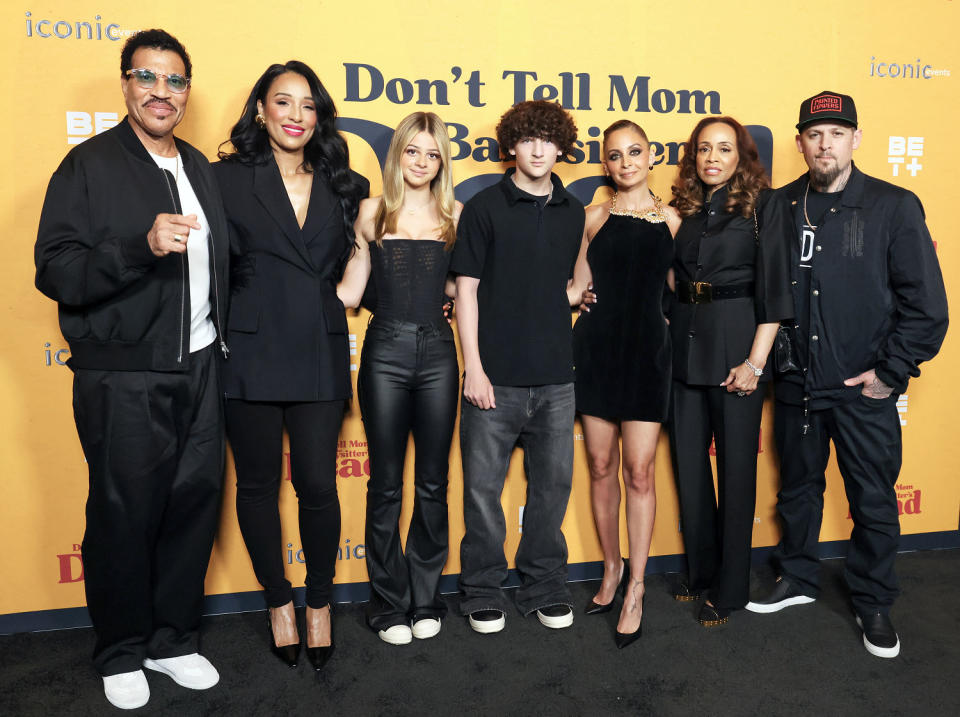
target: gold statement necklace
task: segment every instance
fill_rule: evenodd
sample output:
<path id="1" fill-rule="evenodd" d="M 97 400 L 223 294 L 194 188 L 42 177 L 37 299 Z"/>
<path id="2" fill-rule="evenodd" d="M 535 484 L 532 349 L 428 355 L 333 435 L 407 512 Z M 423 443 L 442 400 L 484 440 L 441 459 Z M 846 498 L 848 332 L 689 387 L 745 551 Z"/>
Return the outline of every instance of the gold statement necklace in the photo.
<path id="1" fill-rule="evenodd" d="M 617 216 L 627 216 L 638 219 L 641 219 L 651 223 L 661 223 L 666 221 L 666 215 L 663 209 L 661 199 L 656 195 L 651 192 L 651 196 L 654 202 L 654 208 L 645 210 L 618 209 L 617 205 L 619 193 L 617 191 L 613 196 L 611 201 L 610 214 Z"/>

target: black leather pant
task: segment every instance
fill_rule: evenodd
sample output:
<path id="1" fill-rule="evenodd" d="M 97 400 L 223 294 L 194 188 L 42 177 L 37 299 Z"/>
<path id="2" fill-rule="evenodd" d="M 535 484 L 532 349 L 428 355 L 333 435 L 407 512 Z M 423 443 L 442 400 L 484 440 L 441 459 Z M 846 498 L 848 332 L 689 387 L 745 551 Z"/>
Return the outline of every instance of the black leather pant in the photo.
<path id="1" fill-rule="evenodd" d="M 452 331 L 448 325 L 430 326 L 397 321 L 379 321 L 375 318 L 368 328 L 363 347 L 358 382 L 358 396 L 368 441 L 370 468 L 366 504 L 366 561 L 371 587 L 371 601 L 366 615 L 370 626 L 378 631 L 406 622 L 413 617 L 441 617 L 446 611 L 437 589 L 448 550 L 447 479 L 449 452 L 456 415 L 459 390 L 459 371 Z M 412 430 L 415 444 L 415 492 L 414 505 L 404 555 L 399 526 L 403 489 L 403 475 L 408 436 Z"/>

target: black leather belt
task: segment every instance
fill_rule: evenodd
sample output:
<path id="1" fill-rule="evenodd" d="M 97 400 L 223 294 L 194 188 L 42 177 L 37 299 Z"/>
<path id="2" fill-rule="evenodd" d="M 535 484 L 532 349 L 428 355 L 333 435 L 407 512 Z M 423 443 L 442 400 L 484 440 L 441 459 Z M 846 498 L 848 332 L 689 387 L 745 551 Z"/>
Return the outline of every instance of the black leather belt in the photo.
<path id="1" fill-rule="evenodd" d="M 713 285 L 709 282 L 697 282 L 683 281 L 677 283 L 677 298 L 680 303 L 691 304 L 703 304 L 718 300 L 747 297 L 752 297 L 754 293 L 754 283 L 749 283 L 719 286 Z"/>

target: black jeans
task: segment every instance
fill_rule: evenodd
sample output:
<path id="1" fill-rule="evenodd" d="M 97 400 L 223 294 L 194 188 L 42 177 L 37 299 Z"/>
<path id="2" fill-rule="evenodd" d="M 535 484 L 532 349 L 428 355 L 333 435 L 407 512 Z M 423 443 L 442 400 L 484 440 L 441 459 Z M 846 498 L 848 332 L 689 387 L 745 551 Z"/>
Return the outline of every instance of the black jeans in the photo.
<path id="1" fill-rule="evenodd" d="M 447 478 L 449 453 L 456 416 L 459 387 L 459 372 L 453 335 L 449 325 L 423 326 L 401 321 L 378 321 L 375 317 L 365 335 L 358 380 L 358 396 L 368 442 L 370 465 L 366 504 L 366 562 L 371 588 L 371 600 L 367 610 L 367 621 L 376 631 L 407 622 L 411 617 L 440 617 L 446 612 L 437 587 L 448 552 Z M 415 499 L 404 555 L 399 524 L 403 491 L 403 476 L 407 444 L 412 430 L 415 448 Z"/>
<path id="2" fill-rule="evenodd" d="M 783 526 L 783 535 L 773 554 L 775 566 L 807 595 L 817 596 L 819 588 L 819 540 L 826 483 L 824 474 L 830 454 L 830 440 L 834 443 L 853 523 L 845 569 L 845 578 L 857 613 L 888 612 L 899 592 L 894 565 L 900 530 L 895 488 L 901 465 L 902 445 L 896 393 L 885 399 L 871 399 L 861 395 L 854 400 L 825 410 L 810 411 L 805 421 L 803 408 L 778 401 L 775 408 L 775 436 L 780 458 L 781 485 L 777 507 Z M 806 433 L 802 430 L 805 423 L 810 424 Z"/>
<path id="3" fill-rule="evenodd" d="M 337 443 L 344 410 L 344 401 L 324 401 L 297 403 L 251 402 L 229 398 L 226 403 L 227 433 L 234 456 L 237 479 L 236 506 L 239 526 L 258 580 L 264 588 L 268 607 L 280 607 L 293 598 L 291 583 L 284 577 L 283 548 L 278 503 L 282 457 L 282 435 L 285 426 L 289 435 L 291 480 L 298 499 L 299 532 L 306 564 L 306 603 L 316 610 L 330 603 L 340 534 L 340 511 L 336 479 Z"/>
<path id="4" fill-rule="evenodd" d="M 77 370 L 74 377 L 74 410 L 79 437 L 89 467 L 89 494 L 86 506 L 86 527 L 82 547 L 87 604 L 97 638 L 93 660 L 98 673 L 107 676 L 141 669 L 144 657 L 160 659 L 198 652 L 205 577 L 218 520 L 224 456 L 222 400 L 213 346 L 192 353 L 187 372 Z"/>
<path id="5" fill-rule="evenodd" d="M 671 450 L 680 505 L 681 525 L 688 567 L 690 587 L 696 591 L 707 590 L 711 604 L 721 608 L 742 608 L 749 599 L 749 578 L 756 497 L 757 456 L 762 409 L 766 384 L 761 383 L 752 394 L 745 396 L 727 392 L 726 387 L 692 386 L 674 380 L 671 395 L 669 429 Z M 713 473 L 709 456 L 710 438 L 716 438 L 717 490 L 715 494 Z"/>
<path id="6" fill-rule="evenodd" d="M 572 606 L 572 597 L 566 584 L 568 552 L 562 527 L 572 483 L 573 427 L 575 408 L 574 385 L 569 383 L 531 387 L 493 386 L 497 408 L 483 410 L 464 400 L 462 404 L 460 431 L 464 478 L 464 520 L 466 531 L 461 547 L 460 587 L 463 593 L 460 608 L 463 615 L 486 609 L 506 610 L 507 603 L 502 587 L 509 571 L 503 547 L 506 537 L 506 527 L 501 498 L 511 455 L 518 443 L 523 449 L 527 489 L 521 536 L 514 563 L 522 581 L 515 597 L 517 607 L 525 616 L 540 608 L 560 604 Z"/>

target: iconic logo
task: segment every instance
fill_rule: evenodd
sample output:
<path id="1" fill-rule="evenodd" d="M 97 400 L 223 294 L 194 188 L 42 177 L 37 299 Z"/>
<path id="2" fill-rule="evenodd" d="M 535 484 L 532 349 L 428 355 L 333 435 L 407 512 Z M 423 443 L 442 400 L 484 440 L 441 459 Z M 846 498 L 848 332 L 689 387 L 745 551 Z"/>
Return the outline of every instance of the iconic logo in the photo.
<path id="1" fill-rule="evenodd" d="M 352 539 L 346 538 L 342 546 L 338 546 L 337 556 L 337 560 L 365 560 L 365 544 L 350 545 Z M 293 543 L 286 543 L 286 556 L 288 565 L 293 565 L 294 562 L 304 564 L 305 560 L 302 547 L 295 549 Z"/>
<path id="2" fill-rule="evenodd" d="M 122 30 L 118 24 L 114 23 L 101 25 L 101 15 L 96 15 L 94 22 L 80 21 L 54 20 L 43 19 L 37 20 L 32 19 L 32 12 L 26 11 L 26 36 L 31 37 L 67 39 L 72 37 L 78 40 L 103 40 L 118 41 L 136 31 L 132 30 Z"/>
<path id="3" fill-rule="evenodd" d="M 952 74 L 949 69 L 934 69 L 930 64 L 923 64 L 921 59 L 917 58 L 916 63 L 910 62 L 903 63 L 887 62 L 877 62 L 875 57 L 871 55 L 869 76 L 883 78 L 918 79 L 930 79 L 936 77 L 948 77 Z"/>
<path id="4" fill-rule="evenodd" d="M 912 137 L 890 136 L 888 147 L 888 161 L 892 166 L 892 177 L 898 177 L 901 164 L 914 178 L 924 166 L 918 162 L 918 158 L 923 156 L 924 148 L 924 137 Z M 905 163 L 907 156 L 911 158 L 909 163 Z"/>
<path id="5" fill-rule="evenodd" d="M 830 95 L 822 95 L 812 99 L 810 109 L 811 114 L 822 112 L 841 112 L 842 102 L 840 96 Z"/>
<path id="6" fill-rule="evenodd" d="M 44 366 L 50 366 L 54 364 L 66 367 L 70 352 L 69 348 L 65 347 L 53 350 L 50 342 L 44 342 Z"/>
<path id="7" fill-rule="evenodd" d="M 119 121 L 118 112 L 96 112 L 92 114 L 81 111 L 66 111 L 67 143 L 72 145 L 81 143 L 90 137 L 103 132 L 117 125 Z"/>
<path id="8" fill-rule="evenodd" d="M 896 489 L 898 512 L 901 516 L 905 514 L 912 515 L 921 513 L 921 489 L 915 488 L 911 485 L 897 484 Z"/>

